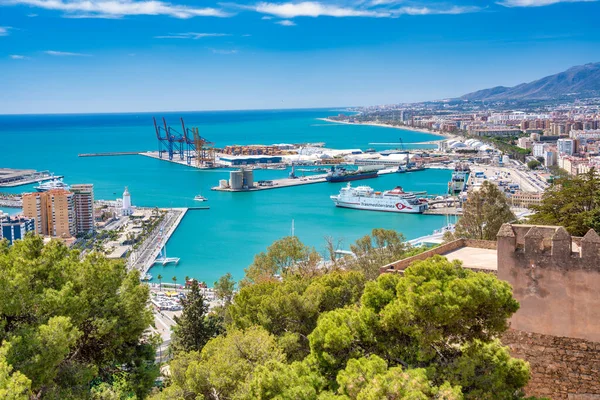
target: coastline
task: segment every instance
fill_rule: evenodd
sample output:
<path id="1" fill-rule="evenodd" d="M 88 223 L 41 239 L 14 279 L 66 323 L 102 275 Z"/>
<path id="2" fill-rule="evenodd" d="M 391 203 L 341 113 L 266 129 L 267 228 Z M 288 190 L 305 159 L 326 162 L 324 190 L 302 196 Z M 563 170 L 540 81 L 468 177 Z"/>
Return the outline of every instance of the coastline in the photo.
<path id="1" fill-rule="evenodd" d="M 326 122 L 342 124 L 351 125 L 364 125 L 381 127 L 412 131 L 429 134 L 441 137 L 439 140 L 443 140 L 455 138 L 456 135 L 445 133 L 431 131 L 423 128 L 419 128 L 407 126 L 395 126 L 381 123 L 373 122 L 350 122 L 333 120 L 329 118 L 316 118 L 319 120 L 326 121 Z"/>

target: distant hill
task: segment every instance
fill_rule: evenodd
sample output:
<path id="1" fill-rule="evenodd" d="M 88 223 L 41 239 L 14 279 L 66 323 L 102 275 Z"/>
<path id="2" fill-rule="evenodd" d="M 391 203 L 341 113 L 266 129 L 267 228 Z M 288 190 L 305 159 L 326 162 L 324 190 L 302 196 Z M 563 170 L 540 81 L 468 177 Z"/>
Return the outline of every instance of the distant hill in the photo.
<path id="1" fill-rule="evenodd" d="M 581 98 L 600 96 L 600 62 L 573 67 L 563 72 L 553 75 L 528 83 L 523 83 L 513 87 L 498 86 L 493 88 L 481 90 L 464 95 L 460 99 L 476 101 L 531 100 L 547 100 L 558 99 L 567 96 L 573 96 Z"/>

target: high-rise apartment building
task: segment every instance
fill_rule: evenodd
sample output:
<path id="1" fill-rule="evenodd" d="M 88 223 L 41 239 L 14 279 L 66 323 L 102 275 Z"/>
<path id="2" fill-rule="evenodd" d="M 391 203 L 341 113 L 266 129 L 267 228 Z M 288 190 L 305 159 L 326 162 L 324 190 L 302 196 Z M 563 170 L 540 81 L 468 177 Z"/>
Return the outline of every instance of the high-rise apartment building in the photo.
<path id="1" fill-rule="evenodd" d="M 47 226 L 46 206 L 45 204 L 46 196 L 41 193 L 27 193 L 22 196 L 23 215 L 34 220 L 35 230 L 36 234 L 48 235 Z"/>
<path id="2" fill-rule="evenodd" d="M 70 187 L 73 194 L 75 213 L 76 229 L 76 233 L 87 233 L 95 231 L 94 220 L 94 201 L 93 184 L 77 184 Z"/>
<path id="3" fill-rule="evenodd" d="M 31 193 L 23 195 L 23 213 L 26 217 L 35 219 L 35 231 L 39 234 L 65 238 L 74 236 L 76 233 L 76 219 L 73 193 L 63 189 L 54 189 L 46 192 L 36 193 Z"/>

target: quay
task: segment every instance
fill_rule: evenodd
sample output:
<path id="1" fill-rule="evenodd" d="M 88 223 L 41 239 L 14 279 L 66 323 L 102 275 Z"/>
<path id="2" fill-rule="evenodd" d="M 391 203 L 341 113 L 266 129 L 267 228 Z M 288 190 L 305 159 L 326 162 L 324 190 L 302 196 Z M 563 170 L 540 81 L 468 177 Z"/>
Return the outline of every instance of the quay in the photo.
<path id="1" fill-rule="evenodd" d="M 22 208 L 22 199 L 20 195 L 10 194 L 6 194 L 0 193 L 0 207 L 13 208 Z"/>
<path id="2" fill-rule="evenodd" d="M 106 152 L 102 153 L 84 153 L 78 154 L 78 157 L 93 157 L 112 156 L 117 156 L 134 155 L 138 155 L 142 152 Z"/>
<path id="3" fill-rule="evenodd" d="M 24 170 L 5 168 L 0 168 L 0 187 L 14 187 L 61 178 L 64 176 L 56 176 L 48 171 Z"/>
<path id="4" fill-rule="evenodd" d="M 211 190 L 229 192 L 248 192 L 266 190 L 299 186 L 328 182 L 326 180 L 326 175 L 315 175 L 311 177 L 299 178 L 285 178 L 266 181 L 269 184 L 257 185 L 245 188 L 234 189 L 230 187 L 221 187 L 219 186 L 211 188 Z"/>
<path id="5" fill-rule="evenodd" d="M 185 157 L 182 161 L 179 156 L 175 157 L 171 160 L 169 160 L 168 156 L 159 157 L 159 153 L 155 151 L 147 151 L 145 152 L 136 153 L 136 154 L 152 158 L 163 161 L 169 162 L 186 166 L 201 169 L 213 169 L 216 167 L 210 167 L 203 165 L 198 165 L 194 162 L 188 163 Z"/>
<path id="6" fill-rule="evenodd" d="M 150 235 L 143 243 L 141 248 L 132 253 L 128 261 L 128 266 L 131 270 L 136 269 L 140 271 L 140 276 L 144 276 L 154 264 L 156 259 L 160 255 L 163 248 L 185 215 L 188 210 L 187 208 L 172 208 L 167 210 L 165 217 L 161 224 L 154 229 Z"/>
<path id="7" fill-rule="evenodd" d="M 423 212 L 423 215 L 449 215 L 460 216 L 464 213 L 456 207 L 441 207 L 439 208 L 432 208 L 427 210 Z"/>

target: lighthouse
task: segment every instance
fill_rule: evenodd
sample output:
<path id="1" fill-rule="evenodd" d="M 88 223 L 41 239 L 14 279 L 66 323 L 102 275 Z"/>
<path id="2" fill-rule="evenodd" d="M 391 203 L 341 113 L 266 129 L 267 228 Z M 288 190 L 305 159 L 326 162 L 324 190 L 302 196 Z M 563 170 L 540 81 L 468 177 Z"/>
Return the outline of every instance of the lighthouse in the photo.
<path id="1" fill-rule="evenodd" d="M 131 204 L 131 197 L 127 187 L 125 187 L 125 190 L 123 194 L 122 205 L 122 215 L 124 216 L 128 216 L 132 214 L 133 212 Z"/>

